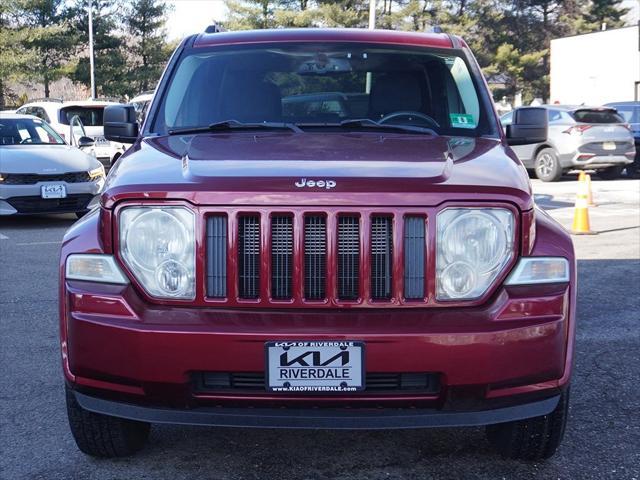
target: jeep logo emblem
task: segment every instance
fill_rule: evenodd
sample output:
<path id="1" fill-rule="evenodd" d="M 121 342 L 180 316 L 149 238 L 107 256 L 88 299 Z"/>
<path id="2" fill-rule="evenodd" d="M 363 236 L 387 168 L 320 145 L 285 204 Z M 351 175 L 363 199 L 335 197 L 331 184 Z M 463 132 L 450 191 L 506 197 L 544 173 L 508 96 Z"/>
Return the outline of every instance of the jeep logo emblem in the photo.
<path id="1" fill-rule="evenodd" d="M 299 181 L 295 182 L 295 186 L 299 188 L 309 187 L 310 188 L 316 187 L 320 188 L 331 189 L 337 186 L 337 182 L 333 180 L 314 180 L 303 178 L 302 177 Z"/>

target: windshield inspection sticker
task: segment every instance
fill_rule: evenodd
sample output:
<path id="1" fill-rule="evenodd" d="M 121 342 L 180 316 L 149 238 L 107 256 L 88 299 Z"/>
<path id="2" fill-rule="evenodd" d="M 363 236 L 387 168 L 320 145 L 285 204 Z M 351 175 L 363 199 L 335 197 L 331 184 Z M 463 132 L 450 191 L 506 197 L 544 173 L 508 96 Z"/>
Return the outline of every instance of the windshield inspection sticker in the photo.
<path id="1" fill-rule="evenodd" d="M 451 113 L 450 116 L 451 126 L 455 128 L 467 128 L 472 129 L 477 128 L 473 117 L 471 114 Z"/>

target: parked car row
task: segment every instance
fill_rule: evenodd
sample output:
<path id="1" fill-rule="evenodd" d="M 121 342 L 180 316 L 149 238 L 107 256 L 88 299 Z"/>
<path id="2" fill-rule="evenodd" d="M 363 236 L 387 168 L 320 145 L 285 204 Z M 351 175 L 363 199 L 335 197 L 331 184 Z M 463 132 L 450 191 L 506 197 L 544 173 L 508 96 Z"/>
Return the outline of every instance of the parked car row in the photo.
<path id="1" fill-rule="evenodd" d="M 613 104 L 609 106 L 596 107 L 554 105 L 542 105 L 547 110 L 548 122 L 548 133 L 545 142 L 513 147 L 514 152 L 527 169 L 534 171 L 538 179 L 547 182 L 555 181 L 570 170 L 595 170 L 602 179 L 614 179 L 619 177 L 626 168 L 629 174 L 636 174 L 640 167 L 637 150 L 637 146 L 640 141 L 640 127 L 638 123 L 639 102 L 624 104 Z M 501 122 L 504 128 L 510 124 L 517 109 L 502 116 Z"/>
<path id="2" fill-rule="evenodd" d="M 79 217 L 86 213 L 94 197 L 101 192 L 105 182 L 106 173 L 126 150 L 129 144 L 111 141 L 104 138 L 104 108 L 117 102 L 100 100 L 66 101 L 48 98 L 30 102 L 11 112 L 0 112 L 0 215 L 60 213 L 75 213 Z M 154 92 L 146 92 L 131 100 L 141 123 Z"/>

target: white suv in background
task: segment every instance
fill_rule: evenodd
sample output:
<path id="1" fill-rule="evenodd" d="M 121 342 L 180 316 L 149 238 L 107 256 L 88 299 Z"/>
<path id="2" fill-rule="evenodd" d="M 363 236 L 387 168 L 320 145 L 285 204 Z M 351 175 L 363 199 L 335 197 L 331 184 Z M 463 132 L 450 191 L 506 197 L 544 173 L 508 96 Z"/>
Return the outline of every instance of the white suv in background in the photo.
<path id="1" fill-rule="evenodd" d="M 71 128 L 70 123 L 74 116 L 78 116 L 82 123 L 88 136 L 95 140 L 94 149 L 96 158 L 108 169 L 124 152 L 128 146 L 122 143 L 112 142 L 105 139 L 103 127 L 103 114 L 105 106 L 117 104 L 117 102 L 96 100 L 76 101 L 64 101 L 56 99 L 48 98 L 30 102 L 17 109 L 16 113 L 36 116 L 49 123 L 67 142 L 71 142 Z"/>

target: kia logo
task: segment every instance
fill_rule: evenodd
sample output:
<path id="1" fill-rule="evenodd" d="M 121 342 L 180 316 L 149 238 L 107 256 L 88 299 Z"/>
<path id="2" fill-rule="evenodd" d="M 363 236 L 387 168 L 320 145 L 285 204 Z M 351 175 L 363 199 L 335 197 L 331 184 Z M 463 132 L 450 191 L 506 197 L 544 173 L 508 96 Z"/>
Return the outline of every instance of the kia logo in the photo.
<path id="1" fill-rule="evenodd" d="M 337 186 L 336 181 L 332 180 L 314 180 L 303 178 L 302 177 L 299 181 L 295 182 L 295 186 L 299 188 L 309 187 L 310 188 L 316 187 L 321 188 L 331 189 Z"/>

